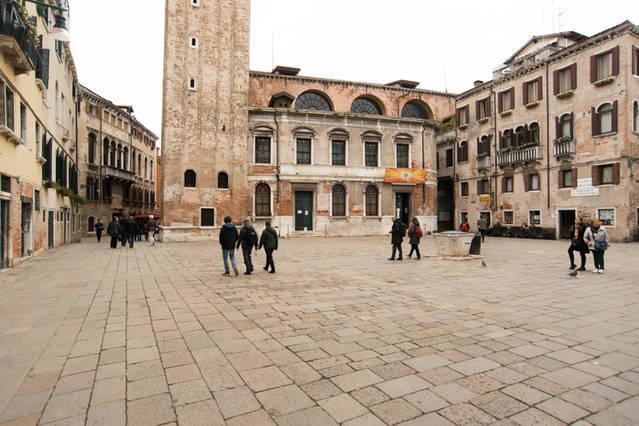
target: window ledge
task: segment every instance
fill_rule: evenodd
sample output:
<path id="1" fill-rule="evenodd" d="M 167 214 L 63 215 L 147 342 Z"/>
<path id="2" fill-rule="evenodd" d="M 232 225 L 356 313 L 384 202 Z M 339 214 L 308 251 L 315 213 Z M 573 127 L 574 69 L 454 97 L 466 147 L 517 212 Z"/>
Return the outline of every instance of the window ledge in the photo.
<path id="1" fill-rule="evenodd" d="M 271 220 L 274 218 L 271 216 L 254 216 L 254 219 L 265 220 Z"/>
<path id="2" fill-rule="evenodd" d="M 349 216 L 330 216 L 328 217 L 332 220 L 345 220 L 349 219 Z"/>
<path id="3" fill-rule="evenodd" d="M 525 105 L 526 108 L 529 109 L 537 107 L 540 103 L 540 101 L 534 101 Z"/>
<path id="4" fill-rule="evenodd" d="M 542 191 L 539 189 L 535 189 L 533 190 L 529 190 L 525 192 L 529 192 L 538 193 Z"/>
<path id="5" fill-rule="evenodd" d="M 574 90 L 571 89 L 557 94 L 556 97 L 560 99 L 570 98 L 570 97 L 574 96 Z"/>
<path id="6" fill-rule="evenodd" d="M 501 118 L 502 117 L 508 116 L 512 114 L 512 109 L 504 111 L 503 110 L 500 114 Z"/>
<path id="7" fill-rule="evenodd" d="M 594 139 L 598 139 L 615 135 L 618 133 L 616 132 L 605 132 L 607 133 L 602 133 L 597 135 L 593 135 L 592 138 Z"/>
<path id="8" fill-rule="evenodd" d="M 383 216 L 377 215 L 375 216 L 363 216 L 364 219 L 372 219 L 379 220 L 383 219 Z"/>
<path id="9" fill-rule="evenodd" d="M 597 185 L 592 185 L 599 188 L 600 187 L 614 187 L 618 186 L 618 184 L 612 183 L 604 183 Z"/>
<path id="10" fill-rule="evenodd" d="M 467 128 L 468 126 L 468 124 L 460 124 L 458 127 L 459 130 L 463 130 Z"/>
<path id="11" fill-rule="evenodd" d="M 476 121 L 480 124 L 484 124 L 488 122 L 490 117 L 486 117 L 482 118 Z"/>
<path id="12" fill-rule="evenodd" d="M 593 85 L 597 87 L 603 86 L 611 83 L 616 79 L 614 78 L 616 77 L 612 76 L 593 82 Z"/>

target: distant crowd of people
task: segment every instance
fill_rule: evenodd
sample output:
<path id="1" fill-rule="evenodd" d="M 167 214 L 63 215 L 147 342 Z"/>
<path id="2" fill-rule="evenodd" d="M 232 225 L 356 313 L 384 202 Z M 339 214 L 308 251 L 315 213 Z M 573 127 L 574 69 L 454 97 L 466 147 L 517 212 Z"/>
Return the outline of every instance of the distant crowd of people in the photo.
<path id="1" fill-rule="evenodd" d="M 142 241 L 143 237 L 151 246 L 155 246 L 155 237 L 159 230 L 153 215 L 149 215 L 148 220 L 141 224 L 132 216 L 125 217 L 121 218 L 117 216 L 113 217 L 107 228 L 107 234 L 111 237 L 110 246 L 113 249 L 117 248 L 119 242 L 121 243 L 121 247 L 125 247 L 128 242 L 130 248 L 133 248 L 135 241 Z M 104 228 L 102 221 L 98 219 L 95 228 L 96 235 L 98 242 L 100 242 Z"/>

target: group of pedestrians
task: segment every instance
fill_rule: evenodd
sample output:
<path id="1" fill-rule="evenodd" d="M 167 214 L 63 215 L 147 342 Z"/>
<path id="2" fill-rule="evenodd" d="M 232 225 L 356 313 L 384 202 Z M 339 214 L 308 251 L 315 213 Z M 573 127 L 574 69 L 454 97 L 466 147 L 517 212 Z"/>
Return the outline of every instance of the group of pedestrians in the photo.
<path id="1" fill-rule="evenodd" d="M 407 235 L 409 239 L 409 243 L 411 247 L 408 257 L 411 258 L 414 252 L 416 256 L 415 260 L 420 260 L 421 256 L 419 248 L 420 241 L 423 236 L 423 232 L 418 219 L 414 216 L 409 227 L 408 227 L 398 218 L 394 218 L 392 227 L 390 232 L 391 236 L 392 252 L 391 257 L 388 259 L 392 261 L 399 260 L 403 260 L 402 248 L 403 238 Z"/>
<path id="2" fill-rule="evenodd" d="M 222 251 L 224 267 L 225 271 L 222 275 L 229 276 L 232 268 L 234 274 L 238 277 L 239 273 L 235 256 L 235 250 L 242 249 L 244 264 L 246 269 L 244 275 L 251 275 L 254 271 L 252 256 L 253 249 L 257 250 L 264 248 L 266 255 L 266 263 L 263 269 L 273 274 L 276 272 L 274 263 L 273 254 L 278 248 L 278 236 L 270 221 L 266 221 L 264 230 L 263 230 L 259 239 L 256 231 L 252 225 L 250 219 L 244 219 L 242 229 L 238 232 L 230 216 L 226 216 L 219 235 L 219 241 Z"/>
<path id="3" fill-rule="evenodd" d="M 151 246 L 155 245 L 155 234 L 159 231 L 153 216 L 151 214 L 148 221 L 142 229 L 137 221 L 131 216 L 125 218 L 121 218 L 117 216 L 113 217 L 107 228 L 107 234 L 111 237 L 110 246 L 113 249 L 117 248 L 119 242 L 121 243 L 121 247 L 125 247 L 128 242 L 130 248 L 133 248 L 136 240 L 141 241 L 141 229 L 146 235 L 148 232 L 148 241 Z M 103 228 L 104 227 L 99 219 L 96 228 L 96 237 L 100 243 Z"/>
<path id="4" fill-rule="evenodd" d="M 609 238 L 608 233 L 602 225 L 602 221 L 597 219 L 593 221 L 588 225 L 584 223 L 583 218 L 578 217 L 570 230 L 571 234 L 571 244 L 568 250 L 570 262 L 570 269 L 575 269 L 578 271 L 586 271 L 586 254 L 592 251 L 594 268 L 591 272 L 600 274 L 604 272 L 604 255 L 609 246 Z M 579 254 L 581 263 L 579 269 L 575 263 L 574 253 L 576 250 Z"/>

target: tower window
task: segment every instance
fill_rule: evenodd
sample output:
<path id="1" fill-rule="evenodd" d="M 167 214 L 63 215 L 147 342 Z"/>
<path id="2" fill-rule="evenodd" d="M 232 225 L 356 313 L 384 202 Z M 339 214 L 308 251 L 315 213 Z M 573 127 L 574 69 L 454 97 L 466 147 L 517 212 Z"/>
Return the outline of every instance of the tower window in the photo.
<path id="1" fill-rule="evenodd" d="M 194 6 L 198 6 L 200 5 L 200 1 L 198 0 L 191 0 L 191 4 Z"/>
<path id="2" fill-rule="evenodd" d="M 197 86 L 196 84 L 196 80 L 194 78 L 190 78 L 189 81 L 189 89 L 192 90 L 196 90 Z"/>
<path id="3" fill-rule="evenodd" d="M 190 40 L 190 47 L 193 48 L 197 48 L 198 46 L 198 41 L 197 37 L 191 37 Z"/>

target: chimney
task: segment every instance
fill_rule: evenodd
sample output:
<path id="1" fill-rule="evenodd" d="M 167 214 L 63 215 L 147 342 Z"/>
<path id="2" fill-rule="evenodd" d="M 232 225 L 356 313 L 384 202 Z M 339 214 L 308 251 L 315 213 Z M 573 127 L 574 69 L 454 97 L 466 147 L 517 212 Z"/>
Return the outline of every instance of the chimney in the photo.
<path id="1" fill-rule="evenodd" d="M 484 83 L 482 80 L 475 80 L 473 84 L 474 84 L 474 87 L 477 87 Z"/>

